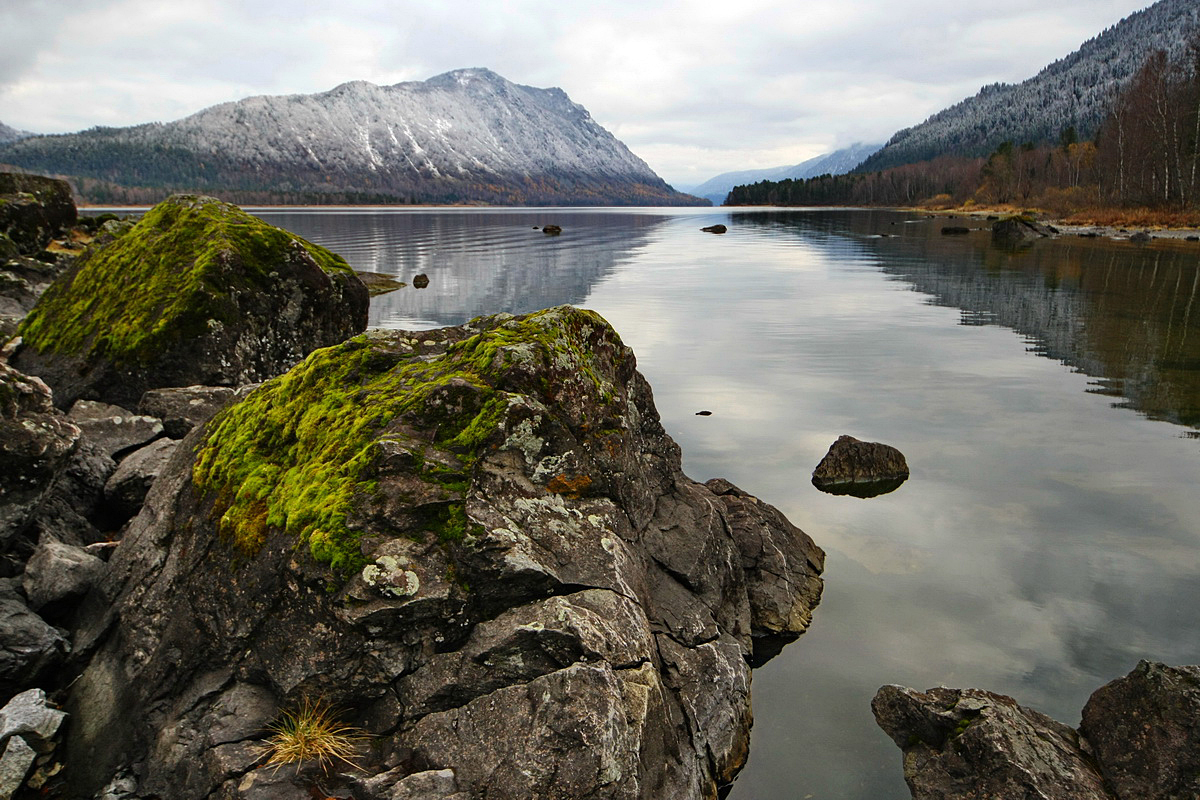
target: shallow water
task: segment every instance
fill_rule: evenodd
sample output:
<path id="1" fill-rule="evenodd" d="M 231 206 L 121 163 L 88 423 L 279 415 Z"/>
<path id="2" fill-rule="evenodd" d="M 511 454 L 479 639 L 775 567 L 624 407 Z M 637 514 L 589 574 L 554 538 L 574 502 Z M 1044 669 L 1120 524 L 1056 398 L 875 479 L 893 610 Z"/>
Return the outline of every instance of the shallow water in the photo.
<path id="1" fill-rule="evenodd" d="M 372 301 L 371 325 L 418 328 L 456 324 L 478 314 L 572 303 L 601 312 L 635 351 L 667 429 L 683 448 L 685 471 L 698 481 L 721 475 L 777 506 L 828 551 L 825 595 L 810 632 L 754 674 L 755 727 L 749 764 L 732 791 L 733 798 L 906 799 L 899 752 L 873 722 L 869 700 L 882 684 L 976 686 L 1006 693 L 1073 726 L 1090 692 L 1145 659 L 1200 664 L 1200 495 L 1197 491 L 1200 413 L 1200 245 L 1184 242 L 1128 243 L 1063 237 L 1014 251 L 993 247 L 986 232 L 943 238 L 940 220 L 880 211 L 325 209 L 258 211 L 259 216 L 339 252 L 357 268 L 431 280 L 427 290 L 403 289 Z M 913 477 L 893 494 L 867 500 L 821 494 L 810 483 L 810 472 L 842 433 L 895 445 L 906 454 Z M 533 229 L 550 222 L 564 227 L 556 238 Z M 724 236 L 699 232 L 715 222 L 730 227 Z"/>

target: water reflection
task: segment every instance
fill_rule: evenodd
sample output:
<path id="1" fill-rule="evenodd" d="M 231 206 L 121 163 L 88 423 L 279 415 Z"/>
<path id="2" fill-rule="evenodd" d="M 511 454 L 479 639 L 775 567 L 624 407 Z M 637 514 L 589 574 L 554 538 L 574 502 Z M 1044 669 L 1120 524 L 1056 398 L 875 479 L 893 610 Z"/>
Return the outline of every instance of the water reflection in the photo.
<path id="1" fill-rule="evenodd" d="M 318 211 L 255 211 L 258 216 L 336 251 L 357 269 L 389 274 L 410 283 L 416 274 L 428 275 L 428 285 L 418 290 L 413 285 L 377 298 L 371 303 L 370 326 L 420 329 L 461 323 L 476 316 L 500 311 L 522 313 L 565 303 L 580 304 L 592 288 L 632 254 L 667 217 L 650 213 L 615 214 L 567 209 L 423 211 L 378 209 L 338 212 Z M 556 236 L 545 235 L 539 228 L 557 223 L 563 230 Z"/>
<path id="2" fill-rule="evenodd" d="M 942 238 L 943 221 L 883 212 L 737 212 L 705 211 L 595 213 L 594 224 L 562 214 L 507 220 L 508 213 L 447 212 L 442 220 L 343 219 L 329 226 L 301 217 L 284 225 L 342 253 L 360 268 L 431 276 L 429 294 L 400 290 L 414 305 L 387 317 L 450 322 L 509 303 L 513 309 L 573 300 L 604 315 L 635 351 L 667 429 L 683 450 L 685 471 L 693 478 L 725 477 L 775 505 L 827 550 L 826 588 L 811 631 L 754 674 L 755 725 L 749 765 L 734 787 L 730 800 L 904 800 L 899 752 L 870 717 L 870 699 L 881 684 L 981 686 L 1007 693 L 1070 724 L 1094 688 L 1130 670 L 1141 657 L 1186 664 L 1200 662 L 1200 504 L 1196 492 L 1196 442 L 1178 437 L 1179 428 L 1119 409 L 1098 391 L 1121 391 L 1121 404 L 1194 426 L 1194 270 L 1182 246 L 1058 240 L 1015 253 L 993 250 L 987 231 Z M 905 455 L 913 476 L 902 490 L 867 501 L 823 494 L 811 485 L 811 470 L 839 433 L 896 445 Z M 562 223 L 563 236 L 547 240 L 532 225 Z M 723 237 L 699 231 L 716 222 L 729 226 Z M 468 304 L 446 286 L 475 293 Z M 509 267 L 489 273 L 501 256 Z"/>
<path id="3" fill-rule="evenodd" d="M 850 236 L 862 251 L 874 255 L 884 273 L 907 283 L 935 304 L 960 310 L 962 325 L 1000 325 L 1016 331 L 1028 339 L 1032 352 L 1054 359 L 1099 379 L 1091 390 L 1121 399 L 1118 406 L 1131 408 L 1151 418 L 1200 428 L 1200 311 L 1195 308 L 1200 285 L 1200 249 L 1194 243 L 1160 239 L 1149 245 L 1072 237 L 1035 241 L 1018 248 L 996 245 L 984 228 L 966 237 L 945 237 L 939 233 L 946 221 L 922 216 L 900 220 L 887 211 L 821 214 L 734 214 L 738 222 L 792 232 L 819 243 Z"/>

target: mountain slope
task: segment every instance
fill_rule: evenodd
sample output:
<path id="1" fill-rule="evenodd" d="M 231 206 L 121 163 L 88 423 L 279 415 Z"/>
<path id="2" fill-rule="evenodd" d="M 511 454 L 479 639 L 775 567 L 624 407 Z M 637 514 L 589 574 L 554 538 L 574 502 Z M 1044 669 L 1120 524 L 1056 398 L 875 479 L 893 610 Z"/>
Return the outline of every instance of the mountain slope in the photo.
<path id="1" fill-rule="evenodd" d="M 28 137 L 34 134 L 12 128 L 0 122 L 0 144 L 2 144 Z"/>
<path id="2" fill-rule="evenodd" d="M 1081 137 L 1089 138 L 1095 133 L 1116 90 L 1127 83 L 1153 49 L 1165 49 L 1174 60 L 1183 57 L 1188 36 L 1200 25 L 1200 7 L 1195 0 L 1163 0 L 1142 11 L 1136 12 L 1084 44 L 1079 50 L 1056 62 L 1021 84 L 995 84 L 982 88 L 978 94 L 936 114 L 919 125 L 897 132 L 885 147 L 853 171 L 862 173 L 928 160 L 940 155 L 985 156 L 1004 141 L 1037 143 L 1057 140 L 1064 129 L 1073 125 Z"/>
<path id="3" fill-rule="evenodd" d="M 721 174 L 692 189 L 691 193 L 710 200 L 715 204 L 721 204 L 731 189 L 737 185 L 743 185 L 765 180 L 778 181 L 786 179 L 805 179 L 824 174 L 844 174 L 852 170 L 865 159 L 878 150 L 882 145 L 857 143 L 849 147 L 815 157 L 795 165 L 755 170 L 734 171 Z"/>
<path id="4" fill-rule="evenodd" d="M 121 128 L 96 128 L 76 134 L 34 137 L 0 147 L 0 161 L 31 169 L 87 179 L 78 183 L 82 192 L 104 190 L 93 182 L 168 192 L 174 190 L 206 191 L 232 197 L 268 194 L 432 202 L 615 204 L 680 204 L 700 202 L 672 190 L 652 170 L 559 89 L 541 89 L 514 84 L 485 69 L 463 69 L 429 79 L 383 87 L 361 81 L 346 83 L 321 94 L 255 97 L 212 107 L 176 122 Z"/>

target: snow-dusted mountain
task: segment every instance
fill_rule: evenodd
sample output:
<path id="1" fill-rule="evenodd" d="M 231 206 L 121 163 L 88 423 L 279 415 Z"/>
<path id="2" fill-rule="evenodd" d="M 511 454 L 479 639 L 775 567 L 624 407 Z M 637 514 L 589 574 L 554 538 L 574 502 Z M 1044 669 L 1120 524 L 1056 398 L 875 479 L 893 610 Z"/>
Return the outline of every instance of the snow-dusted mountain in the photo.
<path id="1" fill-rule="evenodd" d="M 32 136 L 33 134 L 15 129 L 0 122 L 0 145 L 9 142 Z"/>
<path id="2" fill-rule="evenodd" d="M 882 145 L 857 143 L 845 148 L 818 156 L 795 165 L 753 170 L 746 170 L 723 173 L 690 190 L 694 194 L 720 205 L 734 186 L 755 183 L 763 180 L 778 181 L 789 179 L 806 179 L 825 174 L 838 175 L 848 173 L 879 149 Z"/>
<path id="3" fill-rule="evenodd" d="M 995 84 L 985 87 L 976 95 L 938 113 L 919 125 L 898 131 L 881 151 L 865 161 L 855 172 L 871 172 L 898 165 L 928 160 L 943 154 L 984 157 L 1006 140 L 1016 143 L 1057 141 L 1062 131 L 1072 125 L 1083 139 L 1094 135 L 1115 92 L 1132 78 L 1152 50 L 1163 49 L 1176 61 L 1184 56 L 1188 37 L 1200 24 L 1200 4 L 1195 0 L 1161 0 L 1150 7 L 1131 15 L 1084 44 L 1079 50 L 1047 67 L 1035 76 L 1019 84 Z"/>
<path id="4" fill-rule="evenodd" d="M 320 94 L 254 97 L 211 107 L 179 121 L 126 128 L 94 128 L 77 134 L 32 137 L 0 148 L 0 162 L 83 179 L 76 184 L 85 196 L 114 191 L 113 186 L 159 191 L 196 190 L 244 200 L 258 197 L 433 202 L 476 202 L 518 204 L 696 204 L 698 200 L 676 192 L 560 89 L 541 89 L 515 84 L 486 69 L 462 69 L 419 82 L 380 86 L 361 81 L 346 83 Z"/>

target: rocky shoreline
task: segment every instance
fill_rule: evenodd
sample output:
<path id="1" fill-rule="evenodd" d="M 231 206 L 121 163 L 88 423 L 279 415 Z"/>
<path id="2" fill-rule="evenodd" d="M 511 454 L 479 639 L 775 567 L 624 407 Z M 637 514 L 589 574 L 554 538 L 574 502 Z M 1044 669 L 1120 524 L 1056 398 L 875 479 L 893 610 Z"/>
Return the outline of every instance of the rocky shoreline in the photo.
<path id="1" fill-rule="evenodd" d="M 133 224 L 112 218 L 78 220 L 65 183 L 17 175 L 0 195 L 0 583 L 0 798 L 336 798 L 359 800 L 526 798 L 717 798 L 745 765 L 749 744 L 752 671 L 807 630 L 822 592 L 823 551 L 774 508 L 721 479 L 697 483 L 683 475 L 679 449 L 663 429 L 633 353 L 600 316 L 567 305 L 517 317 L 499 313 L 433 332 L 365 331 L 367 289 L 339 257 L 211 198 L 178 195 Z M 1077 731 L 983 690 L 881 688 L 873 706 L 880 725 L 904 752 L 904 772 L 915 800 L 990 796 L 1172 800 L 1200 795 L 1200 670 L 1145 663 L 1094 695 Z M 860 484 L 864 447 L 891 484 L 908 476 L 903 457 L 883 445 L 839 440 L 845 452 L 813 480 Z M 1042 236 L 1038 224 L 1020 222 L 999 236 Z M 316 731 L 327 750 L 297 745 L 299 728 Z"/>
<path id="2" fill-rule="evenodd" d="M 357 798 L 715 798 L 744 765 L 749 743 L 751 670 L 806 630 L 821 593 L 822 551 L 775 509 L 720 479 L 698 484 L 685 476 L 631 352 L 600 316 L 567 306 L 518 317 L 498 315 L 433 332 L 364 332 L 367 291 L 340 258 L 210 198 L 179 196 L 159 205 L 135 225 L 111 221 L 87 248 L 48 256 L 51 234 L 72 242 L 71 220 L 43 229 L 12 258 L 51 261 L 57 277 L 13 303 L 20 328 L 0 367 L 2 593 L 0 678 L 6 714 L 45 718 L 55 725 L 6 732 L 0 793 L 75 798 Z M 333 751 L 293 750 L 295 727 L 323 719 Z"/>

